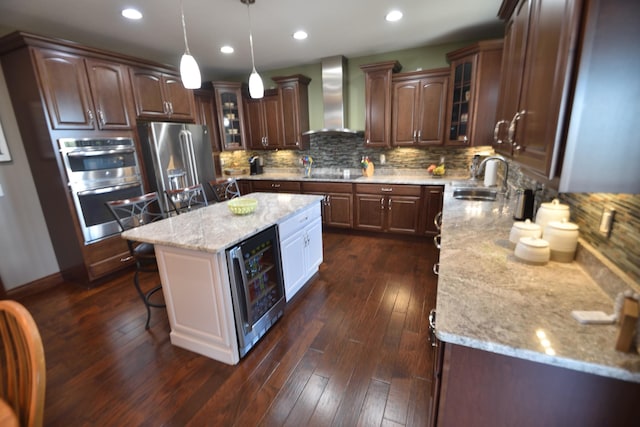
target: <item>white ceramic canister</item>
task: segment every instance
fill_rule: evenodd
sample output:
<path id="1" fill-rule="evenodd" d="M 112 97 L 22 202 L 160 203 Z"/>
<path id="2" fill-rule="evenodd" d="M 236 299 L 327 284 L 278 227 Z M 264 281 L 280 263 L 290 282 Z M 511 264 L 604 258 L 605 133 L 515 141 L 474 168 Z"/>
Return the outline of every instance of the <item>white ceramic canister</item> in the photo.
<path id="1" fill-rule="evenodd" d="M 559 199 L 554 199 L 550 202 L 546 203 L 542 203 L 536 214 L 535 223 L 540 225 L 540 226 L 543 231 L 547 223 L 551 221 L 561 221 L 564 219 L 568 221 L 570 217 L 569 205 L 560 203 Z"/>
<path id="2" fill-rule="evenodd" d="M 521 237 L 517 244 L 514 253 L 516 258 L 526 263 L 537 265 L 544 265 L 550 260 L 550 251 L 548 242 L 542 239 L 533 237 Z"/>
<path id="3" fill-rule="evenodd" d="M 572 262 L 575 256 L 579 234 L 579 226 L 564 219 L 560 221 L 551 221 L 547 223 L 543 231 L 543 239 L 549 242 L 550 252 L 550 259 L 554 261 L 563 262 Z"/>
<path id="4" fill-rule="evenodd" d="M 542 230 L 540 225 L 533 223 L 529 218 L 524 221 L 518 221 L 514 222 L 510 232 L 509 240 L 514 247 L 516 245 L 521 237 L 531 237 L 540 238 L 542 234 Z"/>

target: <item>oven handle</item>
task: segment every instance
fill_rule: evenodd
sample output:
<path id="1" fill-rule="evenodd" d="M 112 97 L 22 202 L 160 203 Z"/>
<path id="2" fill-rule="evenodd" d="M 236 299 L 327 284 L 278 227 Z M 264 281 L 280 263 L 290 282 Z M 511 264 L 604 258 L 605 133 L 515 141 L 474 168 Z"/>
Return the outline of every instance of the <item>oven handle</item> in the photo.
<path id="1" fill-rule="evenodd" d="M 98 150 L 86 149 L 75 151 L 69 151 L 65 153 L 68 157 L 84 157 L 104 155 L 123 153 L 131 153 L 135 152 L 135 148 L 120 148 L 122 149 L 102 150 Z"/>
<path id="2" fill-rule="evenodd" d="M 196 162 L 192 136 L 191 132 L 184 129 L 180 131 L 180 139 L 183 156 L 183 161 L 187 166 L 187 171 L 189 175 L 189 186 L 198 184 L 198 176 L 199 176 Z"/>
<path id="3" fill-rule="evenodd" d="M 98 194 L 102 194 L 114 191 L 117 191 L 138 186 L 141 186 L 141 182 L 136 182 L 134 183 L 111 186 L 99 188 L 91 190 L 81 191 L 76 194 L 79 196 L 94 195 Z"/>

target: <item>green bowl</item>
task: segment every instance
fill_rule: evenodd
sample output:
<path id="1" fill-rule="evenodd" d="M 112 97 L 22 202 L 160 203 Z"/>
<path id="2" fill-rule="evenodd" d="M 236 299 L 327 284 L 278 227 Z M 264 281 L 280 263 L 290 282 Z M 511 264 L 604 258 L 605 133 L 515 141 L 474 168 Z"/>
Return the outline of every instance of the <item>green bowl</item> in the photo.
<path id="1" fill-rule="evenodd" d="M 237 198 L 231 200 L 227 202 L 227 206 L 232 213 L 236 215 L 246 215 L 254 212 L 257 206 L 257 200 L 250 198 Z"/>

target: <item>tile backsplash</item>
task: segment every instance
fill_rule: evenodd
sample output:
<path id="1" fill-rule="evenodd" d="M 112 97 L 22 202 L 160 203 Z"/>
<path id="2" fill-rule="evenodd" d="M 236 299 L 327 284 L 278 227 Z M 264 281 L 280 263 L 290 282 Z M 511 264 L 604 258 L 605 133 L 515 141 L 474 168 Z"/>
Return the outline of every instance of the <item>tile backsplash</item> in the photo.
<path id="1" fill-rule="evenodd" d="M 424 171 L 432 163 L 439 163 L 443 156 L 448 175 L 465 176 L 469 175 L 469 166 L 474 155 L 480 153 L 484 155 L 493 153 L 492 147 L 449 148 L 443 147 L 411 148 L 365 148 L 362 135 L 355 136 L 313 135 L 308 150 L 251 151 L 221 152 L 221 158 L 227 166 L 248 166 L 248 158 L 255 153 L 264 158 L 266 168 L 281 169 L 301 168 L 300 157 L 310 155 L 313 159 L 313 167 L 341 170 L 345 168 L 358 170 L 360 161 L 363 156 L 368 156 L 375 165 L 376 173 L 385 174 L 392 174 L 394 170 Z M 626 274 L 635 282 L 640 283 L 640 195 L 591 193 L 558 193 L 553 189 L 541 185 L 524 174 L 516 164 L 510 162 L 509 183 L 512 188 L 525 188 L 540 189 L 536 194 L 536 206 L 557 197 L 564 203 L 569 204 L 571 209 L 571 220 L 579 225 L 581 237 Z M 612 231 L 609 237 L 601 235 L 598 231 L 602 211 L 605 206 L 615 208 L 616 214 Z M 380 163 L 380 155 L 385 155 L 386 161 L 384 165 Z"/>

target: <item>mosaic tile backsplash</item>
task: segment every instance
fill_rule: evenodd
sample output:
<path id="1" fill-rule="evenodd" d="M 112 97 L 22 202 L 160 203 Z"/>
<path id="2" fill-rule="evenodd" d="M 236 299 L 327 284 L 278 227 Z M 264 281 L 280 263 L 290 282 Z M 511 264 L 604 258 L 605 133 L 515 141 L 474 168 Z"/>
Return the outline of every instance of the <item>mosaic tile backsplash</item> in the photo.
<path id="1" fill-rule="evenodd" d="M 360 160 L 363 156 L 368 156 L 375 165 L 377 174 L 393 174 L 394 170 L 401 169 L 408 171 L 423 171 L 431 164 L 438 164 L 443 157 L 448 175 L 467 176 L 472 159 L 475 154 L 493 154 L 492 147 L 451 148 L 439 147 L 417 148 L 366 148 L 362 135 L 354 136 L 318 135 L 312 137 L 309 150 L 253 151 L 225 152 L 220 154 L 225 165 L 248 166 L 248 158 L 255 154 L 264 158 L 266 168 L 283 169 L 302 168 L 299 159 L 303 156 L 312 156 L 314 168 L 333 169 L 340 170 L 347 168 L 358 171 Z M 625 273 L 635 282 L 640 283 L 640 195 L 591 193 L 558 193 L 553 189 L 545 187 L 525 175 L 516 164 L 510 162 L 508 183 L 512 190 L 519 188 L 530 188 L 536 190 L 536 206 L 558 197 L 562 202 L 570 205 L 572 221 L 580 226 L 580 236 Z M 615 208 L 616 214 L 612 231 L 609 237 L 601 235 L 598 231 L 602 211 L 605 206 Z M 382 153 L 386 158 L 386 164 L 380 164 L 380 157 Z"/>

